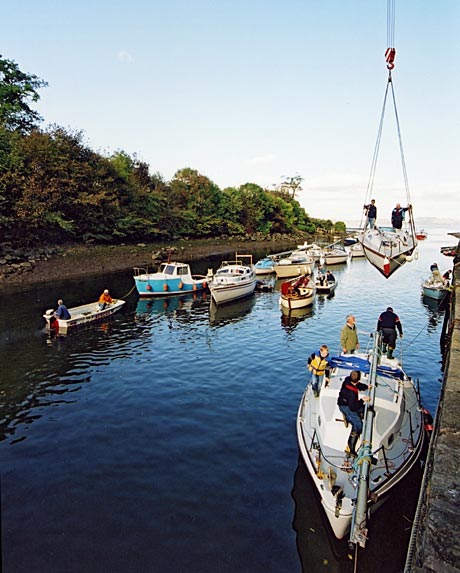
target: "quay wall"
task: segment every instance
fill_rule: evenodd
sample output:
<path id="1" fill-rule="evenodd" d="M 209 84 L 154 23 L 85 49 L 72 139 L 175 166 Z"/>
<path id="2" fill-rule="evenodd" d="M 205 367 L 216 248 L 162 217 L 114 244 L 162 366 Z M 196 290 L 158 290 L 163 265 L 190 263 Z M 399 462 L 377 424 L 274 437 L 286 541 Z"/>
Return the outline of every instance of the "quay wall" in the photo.
<path id="1" fill-rule="evenodd" d="M 404 573 L 460 573 L 460 242 L 454 262 L 450 307 L 446 312 L 446 318 L 443 331 L 445 345 L 444 358 L 444 373 L 440 398 L 436 415 L 421 494 Z"/>

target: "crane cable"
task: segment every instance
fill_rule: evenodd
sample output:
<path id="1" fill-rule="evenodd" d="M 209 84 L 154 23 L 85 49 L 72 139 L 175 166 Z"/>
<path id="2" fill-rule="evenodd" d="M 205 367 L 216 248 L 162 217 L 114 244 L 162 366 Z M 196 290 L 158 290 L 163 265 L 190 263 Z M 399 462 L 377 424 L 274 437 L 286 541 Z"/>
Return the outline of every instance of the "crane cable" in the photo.
<path id="1" fill-rule="evenodd" d="M 411 206 L 410 192 L 401 132 L 392 76 L 392 72 L 396 55 L 396 49 L 394 48 L 395 28 L 395 0 L 387 0 L 387 49 L 385 53 L 385 57 L 388 71 L 388 76 L 378 131 L 366 193 L 366 204 L 368 204 L 373 194 L 373 189 L 378 158 L 383 128 L 389 88 L 391 88 L 391 93 L 396 123 L 404 182 L 407 200 L 407 204 Z M 411 212 L 410 221 L 411 233 L 415 241 L 415 226 L 413 217 Z"/>

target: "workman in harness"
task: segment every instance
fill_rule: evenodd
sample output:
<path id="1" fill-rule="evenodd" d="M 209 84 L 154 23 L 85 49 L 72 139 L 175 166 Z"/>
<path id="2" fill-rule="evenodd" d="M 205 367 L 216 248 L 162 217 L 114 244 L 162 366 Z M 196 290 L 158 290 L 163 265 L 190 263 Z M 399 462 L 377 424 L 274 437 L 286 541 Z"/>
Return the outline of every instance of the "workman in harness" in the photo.
<path id="1" fill-rule="evenodd" d="M 352 426 L 347 446 L 345 451 L 353 456 L 357 456 L 356 449 L 356 444 L 362 431 L 363 425 L 362 419 L 364 414 L 364 403 L 370 400 L 370 396 L 364 396 L 361 400 L 359 397 L 359 391 L 365 391 L 372 387 L 360 382 L 361 376 L 361 372 L 357 370 L 353 370 L 343 381 L 339 394 L 337 404 L 346 421 L 347 426 L 349 422 Z"/>
<path id="2" fill-rule="evenodd" d="M 377 324 L 377 330 L 382 332 L 382 349 L 383 353 L 387 353 L 387 359 L 393 359 L 393 351 L 395 350 L 397 334 L 396 330 L 397 328 L 401 339 L 403 336 L 403 331 L 401 322 L 397 314 L 394 313 L 392 307 L 388 307 L 387 310 L 380 315 Z M 388 347 L 388 353 L 387 350 L 387 345 Z"/>
<path id="3" fill-rule="evenodd" d="M 322 345 L 319 350 L 311 354 L 308 359 L 308 370 L 312 373 L 311 382 L 315 398 L 319 396 L 319 393 L 324 377 L 327 385 L 329 383 L 330 375 L 330 363 L 328 359 L 329 355 L 329 351 L 327 345 Z"/>

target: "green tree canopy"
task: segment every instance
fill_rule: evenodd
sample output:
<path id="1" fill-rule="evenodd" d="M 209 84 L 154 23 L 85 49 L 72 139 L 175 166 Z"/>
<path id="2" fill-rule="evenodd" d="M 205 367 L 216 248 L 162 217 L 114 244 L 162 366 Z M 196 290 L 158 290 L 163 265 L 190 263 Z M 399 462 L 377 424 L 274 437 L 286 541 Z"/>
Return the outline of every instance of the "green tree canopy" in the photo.
<path id="1" fill-rule="evenodd" d="M 31 102 L 36 102 L 41 98 L 36 90 L 48 85 L 45 81 L 32 74 L 25 73 L 20 70 L 18 65 L 12 60 L 4 59 L 0 53 L 0 124 L 9 130 L 17 130 L 23 133 L 30 132 L 42 119 L 38 113 L 29 106 Z"/>

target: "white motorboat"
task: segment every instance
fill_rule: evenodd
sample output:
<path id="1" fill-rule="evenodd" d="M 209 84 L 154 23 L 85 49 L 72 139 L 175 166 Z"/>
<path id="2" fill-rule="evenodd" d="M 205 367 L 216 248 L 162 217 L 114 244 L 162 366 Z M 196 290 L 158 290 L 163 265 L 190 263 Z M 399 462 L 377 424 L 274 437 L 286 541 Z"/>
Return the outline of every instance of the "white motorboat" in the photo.
<path id="1" fill-rule="evenodd" d="M 275 272 L 278 279 L 296 277 L 302 275 L 310 274 L 315 262 L 313 257 L 309 255 L 304 250 L 298 249 L 291 252 L 287 257 L 281 258 L 275 262 Z"/>
<path id="2" fill-rule="evenodd" d="M 322 258 L 325 265 L 332 265 L 339 264 L 347 262 L 349 258 L 349 254 L 343 246 L 339 244 L 333 244 L 323 249 L 323 253 Z"/>
<path id="3" fill-rule="evenodd" d="M 322 256 L 323 251 L 321 247 L 315 243 L 308 243 L 308 241 L 305 241 L 302 245 L 298 245 L 297 248 L 298 250 L 302 250 L 306 252 L 307 254 L 313 258 L 314 262 L 319 262 Z"/>
<path id="4" fill-rule="evenodd" d="M 409 261 L 413 259 L 412 255 L 417 246 L 417 241 L 414 234 L 408 230 L 404 229 L 382 228 L 375 227 L 365 231 L 360 235 L 360 239 L 365 255 L 369 262 L 379 270 L 386 278 L 390 277 L 393 272 Z"/>
<path id="5" fill-rule="evenodd" d="M 43 316 L 46 321 L 46 325 L 47 329 L 66 333 L 68 329 L 104 319 L 120 310 L 126 301 L 118 299 L 110 303 L 106 304 L 105 308 L 101 310 L 99 302 L 95 301 L 81 306 L 69 308 L 70 318 L 66 320 L 56 317 L 54 309 L 47 310 Z"/>
<path id="6" fill-rule="evenodd" d="M 307 274 L 285 282 L 281 286 L 281 293 L 279 302 L 281 306 L 290 310 L 302 308 L 309 306 L 313 303 L 316 292 L 315 284 L 309 275 Z"/>
<path id="7" fill-rule="evenodd" d="M 251 295 L 255 289 L 257 280 L 252 261 L 252 255 L 242 255 L 237 253 L 235 257 L 235 261 L 223 261 L 221 265 L 214 275 L 209 283 L 212 298 L 216 304 L 222 304 Z"/>
<path id="8" fill-rule="evenodd" d="M 368 511 L 378 507 L 420 458 L 426 434 L 425 427 L 425 415 L 421 405 L 418 390 L 411 378 L 404 372 L 397 358 L 389 359 L 381 354 L 381 333 L 376 331 L 373 335 L 374 346 L 369 353 L 362 353 L 331 358 L 331 374 L 329 383 L 321 387 L 319 397 L 315 397 L 311 385 L 307 386 L 300 403 L 297 419 L 297 435 L 301 454 L 318 492 L 327 518 L 336 537 L 342 540 L 350 530 L 350 541 L 364 546 L 367 532 L 366 523 Z M 361 371 L 361 381 L 371 386 L 367 392 L 370 400 L 365 407 L 362 432 L 356 458 L 345 452 L 351 429 L 346 422 L 337 404 L 338 396 L 344 379 L 353 370 Z"/>
<path id="9" fill-rule="evenodd" d="M 361 243 L 359 242 L 358 242 L 348 247 L 351 254 L 352 259 L 357 258 L 365 257 L 365 255 L 363 247 Z"/>

